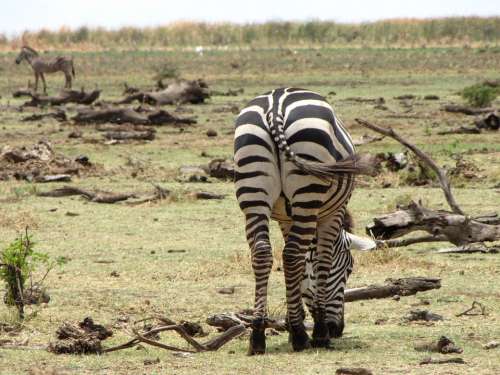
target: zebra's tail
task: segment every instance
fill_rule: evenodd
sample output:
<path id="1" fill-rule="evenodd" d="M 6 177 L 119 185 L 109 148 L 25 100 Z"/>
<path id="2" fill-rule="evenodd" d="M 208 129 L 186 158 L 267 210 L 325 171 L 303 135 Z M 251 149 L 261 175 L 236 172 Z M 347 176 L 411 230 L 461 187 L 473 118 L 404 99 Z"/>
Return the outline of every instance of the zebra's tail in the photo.
<path id="1" fill-rule="evenodd" d="M 73 59 L 71 59 L 71 69 L 72 75 L 75 79 L 76 75 L 75 72 Z"/>
<path id="2" fill-rule="evenodd" d="M 374 158 L 368 155 L 354 155 L 342 160 L 331 163 L 324 163 L 307 160 L 297 155 L 292 151 L 287 142 L 284 131 L 283 119 L 281 115 L 273 116 L 271 110 L 268 115 L 268 121 L 272 135 L 280 151 L 284 154 L 287 159 L 291 161 L 303 172 L 323 179 L 334 179 L 340 177 L 341 174 L 350 174 L 373 175 L 375 171 L 375 163 Z"/>

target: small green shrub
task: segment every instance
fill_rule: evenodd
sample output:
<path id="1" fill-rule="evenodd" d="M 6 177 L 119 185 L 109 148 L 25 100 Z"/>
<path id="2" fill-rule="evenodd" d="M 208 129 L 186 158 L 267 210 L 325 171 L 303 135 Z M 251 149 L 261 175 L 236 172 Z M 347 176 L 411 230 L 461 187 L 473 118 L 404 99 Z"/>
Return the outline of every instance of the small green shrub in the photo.
<path id="1" fill-rule="evenodd" d="M 7 305 L 15 305 L 18 310 L 19 316 L 22 320 L 24 316 L 25 294 L 27 280 L 31 281 L 30 290 L 37 288 L 41 291 L 41 285 L 50 271 L 57 265 L 61 265 L 65 263 L 65 259 L 59 258 L 52 260 L 47 254 L 34 251 L 34 242 L 26 229 L 25 235 L 21 235 L 4 249 L 0 254 L 0 279 L 5 282 L 7 291 L 4 300 Z M 40 264 L 46 267 L 45 273 L 40 281 L 33 283 L 33 274 Z"/>
<path id="2" fill-rule="evenodd" d="M 494 87 L 487 85 L 481 84 L 477 84 L 465 88 L 462 90 L 461 95 L 471 106 L 478 107 L 486 107 L 490 105 L 495 100 L 498 95 L 500 91 L 498 87 Z"/>

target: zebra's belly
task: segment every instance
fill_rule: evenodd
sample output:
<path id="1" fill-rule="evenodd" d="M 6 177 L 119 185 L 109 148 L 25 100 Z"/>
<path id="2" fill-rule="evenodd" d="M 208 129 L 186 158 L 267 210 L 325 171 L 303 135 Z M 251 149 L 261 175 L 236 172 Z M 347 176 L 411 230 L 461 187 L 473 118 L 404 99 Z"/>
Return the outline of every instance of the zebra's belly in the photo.
<path id="1" fill-rule="evenodd" d="M 354 184 L 354 176 L 349 176 L 335 181 L 334 182 L 326 194 L 325 192 L 323 200 L 324 204 L 320 209 L 318 215 L 318 222 L 331 216 L 349 200 Z M 273 207 L 271 218 L 274 220 L 281 222 L 291 222 L 291 210 L 289 202 L 285 196 L 281 195 L 275 203 Z"/>

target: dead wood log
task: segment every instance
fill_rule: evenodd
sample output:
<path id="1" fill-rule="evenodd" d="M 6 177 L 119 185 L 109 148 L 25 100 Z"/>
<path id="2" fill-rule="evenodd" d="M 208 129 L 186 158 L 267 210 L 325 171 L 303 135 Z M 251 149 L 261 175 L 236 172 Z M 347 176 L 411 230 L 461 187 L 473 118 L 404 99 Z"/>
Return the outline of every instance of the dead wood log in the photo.
<path id="1" fill-rule="evenodd" d="M 385 103 L 385 99 L 383 97 L 373 98 L 352 97 L 351 97 L 349 97 L 341 101 L 351 101 L 361 103 L 381 104 L 383 104 Z"/>
<path id="2" fill-rule="evenodd" d="M 500 225 L 495 225 L 487 224 L 471 219 L 470 217 L 446 211 L 434 211 L 426 208 L 415 202 L 411 202 L 409 205 L 389 214 L 374 218 L 372 223 L 366 227 L 366 231 L 376 238 L 384 240 L 402 236 L 408 233 L 421 230 L 427 232 L 435 237 L 445 236 L 446 240 L 458 246 L 476 242 L 495 241 L 500 238 Z"/>
<path id="3" fill-rule="evenodd" d="M 438 250 L 437 253 L 460 253 L 462 254 L 477 253 L 496 254 L 500 252 L 500 246 L 493 246 L 489 247 L 482 243 L 472 243 L 456 247 L 443 249 Z"/>
<path id="4" fill-rule="evenodd" d="M 178 324 L 169 319 L 156 317 L 164 324 L 141 334 L 136 327 L 132 328 L 135 338 L 123 344 L 102 350 L 103 353 L 129 348 L 135 346 L 141 342 L 147 344 L 168 350 L 191 353 L 211 351 L 216 351 L 228 342 L 244 333 L 246 331 L 246 327 L 242 324 L 231 327 L 226 331 L 205 343 L 200 343 L 191 336 L 182 323 Z M 174 331 L 190 345 L 194 348 L 192 349 L 184 349 L 165 344 L 148 338 L 150 337 L 164 331 Z"/>
<path id="5" fill-rule="evenodd" d="M 36 176 L 34 179 L 35 182 L 39 183 L 60 182 L 70 182 L 71 180 L 71 175 L 67 174 L 58 174 L 56 175 L 44 175 Z"/>
<path id="6" fill-rule="evenodd" d="M 140 91 L 132 94 L 117 102 L 117 104 L 128 104 L 136 101 L 153 105 L 184 104 L 182 103 L 198 104 L 202 103 L 210 96 L 206 84 L 200 80 L 189 81 L 185 80 L 179 80 L 170 84 L 164 89 L 160 91 L 142 92 Z"/>
<path id="7" fill-rule="evenodd" d="M 335 375 L 373 375 L 373 373 L 370 369 L 362 368 L 348 368 L 344 367 L 342 368 L 338 368 L 335 373 Z"/>
<path id="8" fill-rule="evenodd" d="M 478 115 L 493 112 L 496 110 L 493 108 L 482 108 L 466 107 L 468 106 L 449 104 L 451 105 L 445 105 L 441 110 L 452 113 L 461 113 L 467 115 Z"/>
<path id="9" fill-rule="evenodd" d="M 439 130 L 438 135 L 460 134 L 480 134 L 482 130 L 476 127 L 470 127 L 462 126 L 457 128 L 440 131 Z"/>
<path id="10" fill-rule="evenodd" d="M 434 359 L 430 357 L 426 357 L 419 363 L 420 365 L 435 364 L 465 364 L 465 362 L 462 358 L 458 357 L 446 358 L 442 358 Z"/>
<path id="11" fill-rule="evenodd" d="M 45 118 L 52 118 L 58 121 L 66 121 L 67 119 L 66 113 L 62 110 L 58 110 L 54 112 L 53 112 L 38 114 L 33 114 L 29 116 L 23 118 L 20 120 L 24 122 L 33 121 L 39 121 Z"/>
<path id="12" fill-rule="evenodd" d="M 372 285 L 365 287 L 346 289 L 344 297 L 345 302 L 352 302 L 361 300 L 387 298 L 395 296 L 407 296 L 417 294 L 415 293 L 441 288 L 441 283 L 439 278 L 411 277 L 412 278 L 391 279 L 387 279 L 385 285 Z M 206 320 L 207 324 L 218 328 L 224 330 L 240 325 L 247 327 L 251 327 L 254 319 L 250 312 L 241 312 L 239 313 L 228 313 L 216 314 L 209 316 Z M 269 319 L 266 320 L 266 328 L 271 328 L 280 331 L 286 331 L 286 324 L 285 320 Z"/>
<path id="13" fill-rule="evenodd" d="M 485 117 L 479 120 L 475 121 L 475 123 L 476 127 L 480 129 L 493 130 L 499 130 L 500 128 L 500 116 L 494 113 L 490 113 Z"/>
<path id="14" fill-rule="evenodd" d="M 439 289 L 441 286 L 441 282 L 439 278 L 411 277 L 412 278 L 390 279 L 386 280 L 387 285 L 373 285 L 360 288 L 346 289 L 344 298 L 345 302 L 351 302 L 360 300 L 386 298 L 391 297 L 396 295 L 401 296 L 406 296 L 413 295 L 419 292 L 435 289 Z"/>
<path id="15" fill-rule="evenodd" d="M 417 243 L 432 242 L 436 242 L 449 241 L 445 236 L 425 235 L 426 236 L 410 237 L 411 238 L 396 239 L 380 240 L 376 241 L 379 248 L 386 247 L 392 248 L 393 247 L 402 247 Z"/>
<path id="16" fill-rule="evenodd" d="M 196 122 L 192 119 L 187 118 L 185 119 L 174 116 L 163 110 L 154 111 L 149 113 L 141 113 L 129 108 L 106 108 L 102 109 L 80 109 L 72 119 L 77 124 L 98 124 L 109 123 L 120 124 L 149 125 L 182 124 L 192 124 Z"/>
<path id="17" fill-rule="evenodd" d="M 154 128 L 149 125 L 145 125 L 123 124 L 116 124 L 107 123 L 103 124 L 100 124 L 96 125 L 95 129 L 100 132 L 111 132 L 128 131 L 130 132 L 137 131 L 141 132 L 150 131 L 156 132 L 155 128 Z"/>
<path id="18" fill-rule="evenodd" d="M 367 134 L 363 134 L 361 137 L 353 142 L 355 146 L 359 146 L 375 142 L 382 140 L 385 137 L 374 137 Z"/>
<path id="19" fill-rule="evenodd" d="M 150 130 L 146 131 L 131 131 L 133 132 L 125 131 L 116 131 L 106 132 L 104 135 L 105 138 L 109 140 L 147 140 L 151 141 L 155 139 L 155 132 Z"/>
<path id="20" fill-rule="evenodd" d="M 34 106 L 33 107 L 50 105 L 53 106 L 61 105 L 69 103 L 73 103 L 86 105 L 90 105 L 99 98 L 101 91 L 99 90 L 94 90 L 90 92 L 86 92 L 82 89 L 81 91 L 73 90 L 64 90 L 57 96 L 51 96 L 39 95 L 35 93 L 30 93 L 31 100 L 23 104 L 22 107 Z"/>
<path id="21" fill-rule="evenodd" d="M 467 315 L 471 316 L 480 315 L 486 315 L 486 308 L 482 303 L 475 301 L 473 301 L 472 306 L 468 309 L 462 312 L 455 315 L 457 317 L 459 317 Z M 470 313 L 477 310 L 478 308 L 479 312 Z"/>
<path id="22" fill-rule="evenodd" d="M 64 186 L 64 187 L 55 189 L 50 191 L 37 193 L 37 196 L 46 197 L 59 197 L 79 195 L 92 202 L 99 203 L 114 203 L 136 197 L 136 194 L 132 193 L 131 194 L 125 193 L 113 193 L 109 192 L 95 191 L 95 192 L 75 187 L 69 186 Z"/>
<path id="23" fill-rule="evenodd" d="M 383 128 L 361 119 L 355 119 L 359 124 L 381 134 L 391 137 L 408 148 L 418 157 L 428 165 L 437 175 L 447 201 L 454 213 L 464 215 L 464 213 L 457 203 L 451 191 L 451 186 L 446 174 L 428 155 L 406 140 L 404 139 L 391 128 Z"/>

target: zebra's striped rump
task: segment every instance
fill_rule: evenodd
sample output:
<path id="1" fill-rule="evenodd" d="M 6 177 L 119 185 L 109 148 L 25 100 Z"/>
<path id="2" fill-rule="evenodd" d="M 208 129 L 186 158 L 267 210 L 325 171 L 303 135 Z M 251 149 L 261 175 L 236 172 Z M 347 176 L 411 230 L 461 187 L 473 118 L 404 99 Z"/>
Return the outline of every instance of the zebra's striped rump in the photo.
<path id="1" fill-rule="evenodd" d="M 273 259 L 269 238 L 269 218 L 279 221 L 285 242 L 283 257 L 287 302 L 287 314 L 292 344 L 295 350 L 302 350 L 310 344 L 303 326 L 302 287 L 306 302 L 314 318 L 313 345 L 326 346 L 330 338 L 327 322 L 339 322 L 343 313 L 343 290 L 352 265 L 347 238 L 341 235 L 343 218 L 354 184 L 354 174 L 363 169 L 358 165 L 352 141 L 330 106 L 321 95 L 302 89 L 287 88 L 275 90 L 255 98 L 241 112 L 236 121 L 234 149 L 236 194 L 240 208 L 245 215 L 247 240 L 252 251 L 252 261 L 256 282 L 255 300 L 256 322 L 251 338 L 250 353 L 262 353 L 265 349 L 265 338 L 262 327 L 267 313 L 267 287 Z M 306 269 L 306 256 L 308 252 L 309 271 L 314 279 L 314 286 L 304 284 L 304 273 Z"/>

